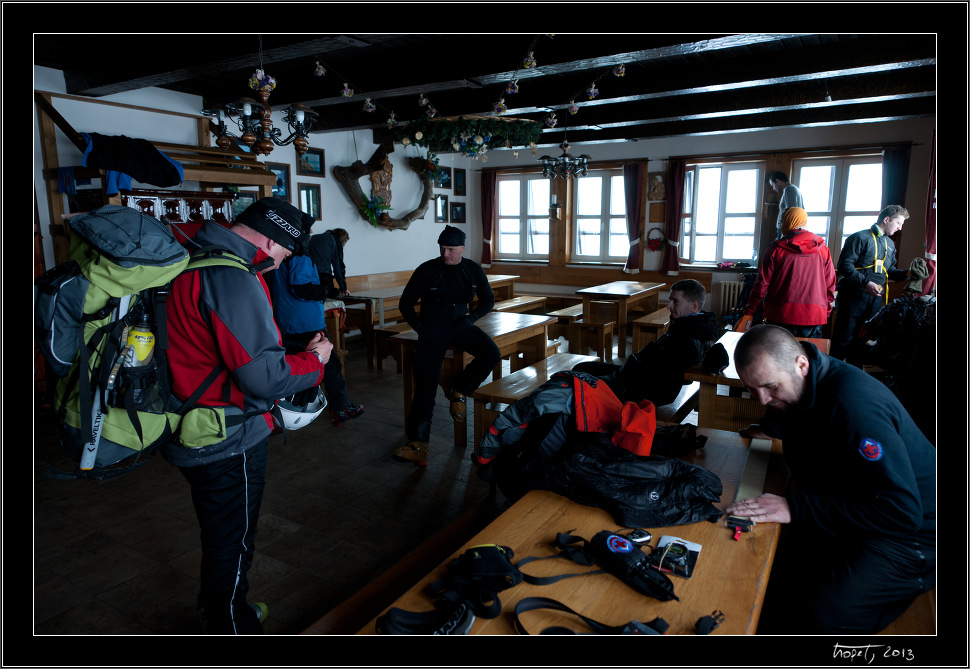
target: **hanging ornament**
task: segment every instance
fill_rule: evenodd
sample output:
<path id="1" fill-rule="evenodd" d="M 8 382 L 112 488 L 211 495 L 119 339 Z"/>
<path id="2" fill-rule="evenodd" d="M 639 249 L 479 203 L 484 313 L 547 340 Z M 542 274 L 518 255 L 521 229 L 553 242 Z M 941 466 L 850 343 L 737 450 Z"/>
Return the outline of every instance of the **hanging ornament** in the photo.
<path id="1" fill-rule="evenodd" d="M 349 98 L 354 95 L 354 90 L 348 86 L 350 85 L 344 82 L 344 87 L 342 91 L 342 96 Z"/>
<path id="2" fill-rule="evenodd" d="M 429 106 L 426 112 L 426 114 L 428 118 L 432 118 L 436 116 L 437 112 L 437 111 L 433 106 Z"/>
<path id="3" fill-rule="evenodd" d="M 390 114 L 389 118 L 387 120 L 387 126 L 389 129 L 394 127 L 396 124 L 395 112 L 391 111 Z"/>
<path id="4" fill-rule="evenodd" d="M 512 80 L 507 84 L 506 91 L 507 94 L 514 94 L 519 92 L 519 88 L 517 80 Z"/>
<path id="5" fill-rule="evenodd" d="M 556 126 L 557 122 L 556 115 L 552 113 L 544 119 L 544 122 L 547 127 L 552 128 Z"/>
<path id="6" fill-rule="evenodd" d="M 319 77 L 325 75 L 326 71 L 325 69 L 317 59 L 315 62 L 316 66 L 314 71 L 314 75 Z"/>
<path id="7" fill-rule="evenodd" d="M 501 98 L 493 104 L 493 112 L 496 114 L 501 114 L 508 110 L 505 104 L 504 98 Z"/>
<path id="8" fill-rule="evenodd" d="M 513 157 L 517 159 L 518 157 L 519 152 L 520 151 L 516 150 L 514 151 L 513 152 Z"/>
<path id="9" fill-rule="evenodd" d="M 411 143 L 409 138 L 405 136 L 405 137 L 402 138 L 402 145 L 406 147 L 410 145 L 410 143 Z"/>
<path id="10" fill-rule="evenodd" d="M 419 95 L 418 102 L 419 106 L 424 106 L 428 105 L 428 100 L 423 93 Z"/>
<path id="11" fill-rule="evenodd" d="M 529 146 L 533 157 L 535 157 L 537 153 L 537 148 L 538 148 L 535 142 L 534 141 L 530 141 Z"/>
<path id="12" fill-rule="evenodd" d="M 253 75 L 249 78 L 249 85 L 252 90 L 270 92 L 276 87 L 276 81 L 272 76 L 266 75 L 262 69 L 257 69 Z"/>
<path id="13" fill-rule="evenodd" d="M 363 107 L 363 111 L 368 112 L 372 112 L 376 110 L 376 105 L 372 102 L 370 98 L 366 98 Z"/>
<path id="14" fill-rule="evenodd" d="M 616 67 L 613 71 L 614 76 L 619 77 L 624 76 L 625 72 L 625 64 L 621 64 Z"/>
<path id="15" fill-rule="evenodd" d="M 579 108 L 576 104 L 574 100 L 570 100 L 569 106 L 568 109 L 569 114 L 574 115 L 579 112 Z"/>
<path id="16" fill-rule="evenodd" d="M 522 64 L 523 68 L 528 69 L 536 67 L 536 62 L 533 55 L 533 51 L 529 51 L 524 59 Z"/>
<path id="17" fill-rule="evenodd" d="M 589 100 L 593 100 L 599 94 L 599 90 L 595 86 L 595 82 L 593 82 L 590 87 L 586 92 Z"/>
<path id="18" fill-rule="evenodd" d="M 415 139 L 419 141 L 423 138 L 423 133 L 420 131 L 419 131 L 415 133 Z"/>

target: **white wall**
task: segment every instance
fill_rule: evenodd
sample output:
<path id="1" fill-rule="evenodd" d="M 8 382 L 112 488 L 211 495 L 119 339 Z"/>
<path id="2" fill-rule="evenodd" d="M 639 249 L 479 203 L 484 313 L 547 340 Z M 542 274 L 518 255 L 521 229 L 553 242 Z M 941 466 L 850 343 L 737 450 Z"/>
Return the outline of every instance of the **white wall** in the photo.
<path id="1" fill-rule="evenodd" d="M 612 144 L 573 145 L 571 153 L 587 153 L 595 160 L 649 158 L 649 172 L 665 171 L 669 156 L 792 150 L 819 147 L 912 141 L 909 188 L 905 204 L 912 215 L 903 234 L 899 265 L 905 266 L 922 251 L 931 141 L 935 118 L 814 128 L 796 128 L 706 136 L 676 137 Z M 376 149 L 370 130 L 311 135 L 311 147 L 325 150 L 326 177 L 305 177 L 296 174 L 296 155 L 293 147 L 279 147 L 261 160 L 289 164 L 294 201 L 298 201 L 298 182 L 320 183 L 323 220 L 314 226 L 315 233 L 338 226 L 347 229 L 352 239 L 344 250 L 349 275 L 406 270 L 437 254 L 437 238 L 444 224 L 434 222 L 433 201 L 424 217 L 413 222 L 406 231 L 375 228 L 359 216 L 351 202 L 333 178 L 331 170 L 334 165 L 347 166 L 358 160 L 366 162 Z M 194 119 L 55 97 L 54 106 L 76 130 L 188 144 L 196 144 L 196 125 Z M 449 202 L 465 201 L 468 223 L 456 226 L 467 232 L 466 256 L 479 261 L 482 247 L 480 168 L 531 165 L 536 161 L 528 149 L 520 149 L 516 159 L 511 150 L 490 150 L 487 163 L 452 154 L 441 154 L 440 165 L 467 169 L 467 197 L 455 198 L 452 190 L 434 190 L 449 197 Z M 393 169 L 391 215 L 397 218 L 414 209 L 419 201 L 421 185 L 417 176 L 407 165 L 408 156 L 426 155 L 422 148 L 396 145 L 390 158 Z M 202 105 L 202 98 L 158 89 L 145 89 L 100 99 L 197 115 Z M 43 181 L 38 131 L 35 127 L 34 175 L 48 267 L 53 260 L 48 227 L 49 218 Z M 64 92 L 63 76 L 57 71 L 34 67 L 34 89 L 56 93 Z M 57 131 L 61 165 L 80 165 L 81 153 Z M 644 269 L 659 269 L 660 254 L 644 250 Z M 196 190 L 199 184 L 185 182 L 181 189 Z M 361 180 L 365 194 L 371 192 L 367 177 Z"/>

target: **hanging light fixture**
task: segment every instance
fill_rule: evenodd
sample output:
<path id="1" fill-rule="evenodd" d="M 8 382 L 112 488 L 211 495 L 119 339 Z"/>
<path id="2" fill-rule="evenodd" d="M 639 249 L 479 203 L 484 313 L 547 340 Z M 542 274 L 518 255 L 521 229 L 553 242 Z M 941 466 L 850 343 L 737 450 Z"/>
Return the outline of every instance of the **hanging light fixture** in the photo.
<path id="1" fill-rule="evenodd" d="M 587 176 L 588 172 L 588 161 L 590 156 L 585 154 L 575 157 L 568 153 L 570 147 L 566 138 L 566 131 L 564 126 L 564 137 L 560 147 L 562 155 L 556 158 L 546 155 L 541 157 L 540 161 L 543 165 L 543 175 L 546 179 L 559 177 L 563 178 Z"/>
<path id="2" fill-rule="evenodd" d="M 249 81 L 249 85 L 259 97 L 258 101 L 251 98 L 243 98 L 235 102 L 224 105 L 217 105 L 201 110 L 202 114 L 216 119 L 218 127 L 218 137 L 215 144 L 223 150 L 228 150 L 232 145 L 232 138 L 238 139 L 257 153 L 269 155 L 275 146 L 293 145 L 298 155 L 304 155 L 308 148 L 308 135 L 318 114 L 305 105 L 295 104 L 285 108 L 283 119 L 290 134 L 282 140 L 283 131 L 273 125 L 271 108 L 268 103 L 269 95 L 276 86 L 276 80 L 264 72 L 262 64 L 262 39 L 260 35 L 259 58 L 259 67 Z M 237 126 L 240 134 L 236 136 L 227 130 L 228 121 Z"/>

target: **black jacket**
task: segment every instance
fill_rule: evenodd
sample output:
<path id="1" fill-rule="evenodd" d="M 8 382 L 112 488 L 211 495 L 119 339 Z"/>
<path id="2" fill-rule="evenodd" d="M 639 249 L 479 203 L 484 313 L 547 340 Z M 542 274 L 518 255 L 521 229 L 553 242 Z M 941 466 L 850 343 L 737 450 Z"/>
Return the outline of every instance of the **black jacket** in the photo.
<path id="1" fill-rule="evenodd" d="M 864 292 L 867 284 L 873 282 L 880 286 L 886 287 L 887 280 L 898 281 L 906 278 L 908 270 L 895 268 L 897 260 L 895 247 L 892 239 L 882 233 L 876 224 L 868 229 L 854 233 L 847 238 L 840 254 L 836 269 L 841 278 L 838 283 L 838 291 Z M 883 261 L 886 272 L 877 272 L 874 266 L 877 258 Z"/>
<path id="2" fill-rule="evenodd" d="M 792 472 L 797 491 L 787 497 L 792 516 L 792 526 L 807 525 L 816 533 L 821 548 L 829 541 L 863 541 L 874 539 L 918 540 L 923 546 L 935 546 L 936 514 L 936 454 L 934 448 L 886 386 L 858 368 L 820 353 L 813 344 L 801 343 L 811 364 L 801 403 L 784 411 L 768 408 L 762 421 L 762 429 L 783 439 L 785 458 Z"/>
<path id="3" fill-rule="evenodd" d="M 667 332 L 659 338 L 628 358 L 624 364 L 613 374 L 604 379 L 622 401 L 638 403 L 647 398 L 657 406 L 663 406 L 675 400 L 684 384 L 683 376 L 688 369 L 701 363 L 711 341 L 717 337 L 719 330 L 714 312 L 703 312 L 699 314 L 671 320 Z"/>
<path id="4" fill-rule="evenodd" d="M 346 273 L 343 251 L 343 243 L 333 235 L 331 230 L 311 236 L 308 246 L 308 253 L 316 266 L 318 272 L 321 276 L 321 283 L 326 289 L 331 287 L 326 277 L 331 276 L 335 279 L 341 292 L 347 292 Z"/>
<path id="5" fill-rule="evenodd" d="M 431 333 L 422 326 L 431 324 L 431 328 L 448 330 L 439 334 L 448 335 L 452 327 L 463 321 L 472 323 L 488 313 L 494 307 L 494 296 L 486 274 L 479 264 L 465 257 L 458 265 L 447 266 L 439 257 L 420 264 L 412 274 L 399 300 L 399 308 L 405 320 L 421 337 Z M 477 295 L 478 301 L 474 310 L 469 315 L 468 306 Z M 414 307 L 420 300 L 420 316 Z"/>

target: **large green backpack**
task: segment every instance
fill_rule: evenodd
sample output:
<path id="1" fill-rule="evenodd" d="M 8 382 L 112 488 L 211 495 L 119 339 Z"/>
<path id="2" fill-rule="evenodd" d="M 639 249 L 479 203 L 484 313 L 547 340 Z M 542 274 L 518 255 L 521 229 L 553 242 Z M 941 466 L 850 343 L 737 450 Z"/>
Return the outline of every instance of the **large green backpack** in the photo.
<path id="1" fill-rule="evenodd" d="M 146 462 L 141 457 L 177 435 L 186 416 L 197 410 L 194 404 L 223 368 L 217 367 L 193 395 L 182 403 L 170 393 L 165 314 L 169 285 L 180 273 L 220 264 L 254 271 L 251 265 L 230 254 L 210 249 L 192 256 L 174 237 L 167 225 L 137 210 L 111 204 L 69 220 L 73 231 L 69 260 L 52 269 L 38 280 L 35 309 L 35 329 L 39 345 L 50 370 L 59 378 L 53 390 L 52 406 L 57 415 L 63 446 L 80 465 L 73 473 L 47 470 L 50 477 L 101 479 L 122 474 Z M 148 365 L 136 367 L 126 365 L 128 332 L 147 316 L 155 338 L 153 355 Z"/>

